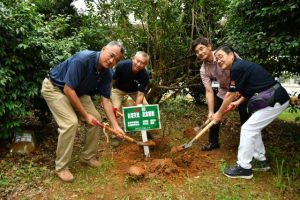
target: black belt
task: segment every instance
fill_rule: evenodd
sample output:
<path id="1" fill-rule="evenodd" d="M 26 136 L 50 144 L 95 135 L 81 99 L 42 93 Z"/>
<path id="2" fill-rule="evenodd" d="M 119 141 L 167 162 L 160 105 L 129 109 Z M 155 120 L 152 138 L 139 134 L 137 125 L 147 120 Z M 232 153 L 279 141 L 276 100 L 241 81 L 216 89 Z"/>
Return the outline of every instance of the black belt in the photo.
<path id="1" fill-rule="evenodd" d="M 54 83 L 51 78 L 49 74 L 47 73 L 45 77 L 46 78 L 52 83 L 52 85 L 57 87 L 62 90 L 61 91 L 63 91 L 63 90 L 64 89 Z"/>
<path id="2" fill-rule="evenodd" d="M 270 88 L 271 89 L 275 90 L 279 88 L 281 86 L 280 83 L 277 82 L 277 83 Z"/>
<path id="3" fill-rule="evenodd" d="M 50 79 L 50 77 L 48 73 L 45 77 L 45 78 Z"/>

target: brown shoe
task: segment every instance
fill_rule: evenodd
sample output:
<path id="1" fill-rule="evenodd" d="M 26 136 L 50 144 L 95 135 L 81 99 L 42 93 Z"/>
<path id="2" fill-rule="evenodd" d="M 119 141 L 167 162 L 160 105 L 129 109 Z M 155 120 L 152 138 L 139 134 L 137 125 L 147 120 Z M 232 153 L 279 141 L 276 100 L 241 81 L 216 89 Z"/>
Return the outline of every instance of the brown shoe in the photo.
<path id="1" fill-rule="evenodd" d="M 89 160 L 81 159 L 80 160 L 81 163 L 89 166 L 94 168 L 98 168 L 100 166 L 100 162 L 97 160 L 93 158 Z"/>
<path id="2" fill-rule="evenodd" d="M 64 170 L 56 171 L 55 172 L 55 173 L 62 181 L 67 182 L 72 182 L 74 179 L 74 177 L 71 172 L 67 169 L 62 169 Z"/>

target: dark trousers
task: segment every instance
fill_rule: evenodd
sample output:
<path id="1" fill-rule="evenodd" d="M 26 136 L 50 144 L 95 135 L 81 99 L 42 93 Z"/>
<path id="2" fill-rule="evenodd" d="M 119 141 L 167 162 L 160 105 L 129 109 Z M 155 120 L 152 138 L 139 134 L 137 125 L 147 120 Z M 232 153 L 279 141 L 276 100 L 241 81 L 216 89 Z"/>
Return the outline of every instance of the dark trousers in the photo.
<path id="1" fill-rule="evenodd" d="M 219 135 L 220 123 L 213 125 L 210 129 L 209 134 L 209 138 L 208 138 L 210 143 L 219 143 Z M 240 118 L 240 122 L 242 126 L 246 121 L 247 121 L 250 116 L 247 111 L 246 107 L 246 103 L 243 103 L 238 106 L 238 107 Z M 223 102 L 223 99 L 219 98 L 216 94 L 214 97 L 214 112 L 215 112 L 219 109 Z"/>

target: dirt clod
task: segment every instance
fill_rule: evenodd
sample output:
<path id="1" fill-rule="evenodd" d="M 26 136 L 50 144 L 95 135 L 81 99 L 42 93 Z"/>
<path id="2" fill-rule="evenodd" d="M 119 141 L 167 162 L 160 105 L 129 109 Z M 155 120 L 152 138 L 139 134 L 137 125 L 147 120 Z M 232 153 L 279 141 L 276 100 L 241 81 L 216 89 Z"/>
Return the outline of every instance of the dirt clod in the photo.
<path id="1" fill-rule="evenodd" d="M 193 161 L 193 156 L 189 154 L 182 154 L 184 155 L 180 155 L 173 159 L 174 163 L 176 163 L 177 166 L 187 168 L 185 167 L 189 167 Z"/>
<path id="2" fill-rule="evenodd" d="M 171 148 L 171 153 L 175 153 L 183 150 L 184 148 L 184 146 L 182 145 L 178 146 L 176 146 Z"/>
<path id="3" fill-rule="evenodd" d="M 154 159 L 151 163 L 149 167 L 149 172 L 162 175 L 168 175 L 172 173 L 176 173 L 180 171 L 179 170 L 176 164 L 170 158 L 166 158 L 164 159 Z"/>
<path id="4" fill-rule="evenodd" d="M 127 173 L 132 177 L 136 179 L 140 179 L 140 178 L 144 177 L 145 173 L 146 173 L 145 169 L 139 166 L 136 166 L 134 165 L 129 168 Z"/>

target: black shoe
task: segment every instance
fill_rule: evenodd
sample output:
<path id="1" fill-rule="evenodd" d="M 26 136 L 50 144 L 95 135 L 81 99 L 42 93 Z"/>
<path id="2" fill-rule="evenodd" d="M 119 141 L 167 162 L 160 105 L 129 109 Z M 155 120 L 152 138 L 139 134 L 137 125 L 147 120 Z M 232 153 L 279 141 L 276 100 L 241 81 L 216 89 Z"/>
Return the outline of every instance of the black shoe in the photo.
<path id="1" fill-rule="evenodd" d="M 268 160 L 261 161 L 257 160 L 253 160 L 251 164 L 252 164 L 252 170 L 255 171 L 269 171 L 271 168 L 267 161 Z"/>
<path id="2" fill-rule="evenodd" d="M 211 151 L 211 150 L 220 148 L 220 147 L 219 143 L 209 143 L 203 147 L 202 148 L 201 150 L 204 151 Z"/>
<path id="3" fill-rule="evenodd" d="M 237 164 L 229 168 L 226 168 L 223 173 L 224 173 L 224 175 L 230 178 L 238 178 L 251 179 L 253 177 L 252 170 L 253 169 L 245 169 L 240 166 Z"/>

